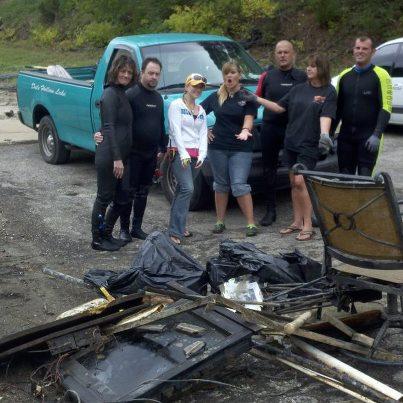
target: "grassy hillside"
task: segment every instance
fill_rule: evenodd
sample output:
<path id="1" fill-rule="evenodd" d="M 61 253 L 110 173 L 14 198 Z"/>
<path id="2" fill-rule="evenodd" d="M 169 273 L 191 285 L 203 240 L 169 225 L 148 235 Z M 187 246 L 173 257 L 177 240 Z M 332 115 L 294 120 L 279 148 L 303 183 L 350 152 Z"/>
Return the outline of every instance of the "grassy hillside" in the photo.
<path id="1" fill-rule="evenodd" d="M 141 0 L 34 0 L 0 0 L 0 72 L 14 72 L 27 65 L 45 65 L 57 63 L 67 66 L 93 64 L 111 38 L 120 35 L 174 31 L 187 32 L 220 33 L 242 41 L 253 43 L 251 53 L 264 65 L 272 62 L 272 49 L 277 40 L 286 38 L 292 41 L 298 52 L 298 66 L 304 66 L 308 54 L 318 51 L 327 54 L 335 70 L 351 62 L 351 48 L 353 40 L 357 35 L 366 34 L 372 36 L 377 44 L 402 35 L 403 17 L 403 2 L 391 0 L 358 2 L 350 0 Z"/>
<path id="2" fill-rule="evenodd" d="M 13 43 L 5 43 L 0 42 L 0 74 L 7 73 L 13 73 L 30 66 L 46 66 L 52 64 L 60 64 L 66 66 L 95 65 L 103 51 L 102 49 L 92 50 L 64 51 L 50 48 L 38 47 L 34 46 L 30 41 L 20 41 Z"/>

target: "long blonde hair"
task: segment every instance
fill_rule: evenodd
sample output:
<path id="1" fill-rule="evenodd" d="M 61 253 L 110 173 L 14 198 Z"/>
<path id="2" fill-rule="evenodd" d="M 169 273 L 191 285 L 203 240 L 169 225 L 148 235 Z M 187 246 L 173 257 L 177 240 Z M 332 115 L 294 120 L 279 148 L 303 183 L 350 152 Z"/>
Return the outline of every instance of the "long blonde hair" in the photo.
<path id="1" fill-rule="evenodd" d="M 225 63 L 222 67 L 222 72 L 223 76 L 224 76 L 234 69 L 241 74 L 242 70 L 239 64 L 234 60 L 229 60 L 229 61 Z M 223 83 L 217 92 L 218 96 L 218 101 L 220 106 L 228 99 L 229 95 L 229 94 L 224 83 Z"/>

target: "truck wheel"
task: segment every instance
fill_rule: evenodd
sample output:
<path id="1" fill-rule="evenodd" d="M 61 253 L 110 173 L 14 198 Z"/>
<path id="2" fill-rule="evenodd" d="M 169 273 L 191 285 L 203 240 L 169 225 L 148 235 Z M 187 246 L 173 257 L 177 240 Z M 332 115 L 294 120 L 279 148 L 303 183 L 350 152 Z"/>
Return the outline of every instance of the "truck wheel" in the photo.
<path id="1" fill-rule="evenodd" d="M 47 115 L 43 117 L 40 121 L 38 131 L 38 138 L 39 146 L 42 157 L 44 161 L 50 164 L 61 164 L 65 163 L 69 160 L 70 154 L 70 150 L 66 148 L 66 145 L 59 139 L 56 128 L 53 121 L 51 117 Z"/>
<path id="2" fill-rule="evenodd" d="M 212 193 L 210 188 L 207 184 L 201 172 L 196 178 L 194 182 L 194 190 L 190 204 L 190 211 L 196 211 L 211 205 L 212 199 Z M 163 173 L 161 182 L 161 186 L 163 190 L 165 196 L 171 204 L 173 197 L 176 185 L 176 180 L 172 172 L 171 164 L 166 158 L 161 164 L 160 168 Z"/>

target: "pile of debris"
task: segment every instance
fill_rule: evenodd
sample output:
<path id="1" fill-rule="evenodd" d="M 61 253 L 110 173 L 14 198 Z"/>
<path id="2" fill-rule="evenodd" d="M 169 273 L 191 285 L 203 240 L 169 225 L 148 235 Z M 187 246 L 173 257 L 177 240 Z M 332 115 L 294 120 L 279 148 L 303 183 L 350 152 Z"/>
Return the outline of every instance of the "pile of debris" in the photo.
<path id="1" fill-rule="evenodd" d="M 238 243 L 228 240 L 221 242 L 219 256 L 210 260 L 206 269 L 169 241 L 165 234 L 153 233 L 143 244 L 130 269 L 119 273 L 92 269 L 85 277 L 85 282 L 97 287 L 105 296 L 79 309 L 68 312 L 54 322 L 0 339 L 0 362 L 15 355 L 36 352 L 44 363 L 31 376 L 36 396 L 44 398 L 52 385 L 61 385 L 71 398 L 81 402 L 117 402 L 151 399 L 162 401 L 173 399 L 195 383 L 212 382 L 204 377 L 208 373 L 209 379 L 229 361 L 246 352 L 260 358 L 277 361 L 364 402 L 395 400 L 403 400 L 403 394 L 319 349 L 306 340 L 326 346 L 326 350 L 342 349 L 361 357 L 371 357 L 371 360 L 403 361 L 402 357 L 374 347 L 374 339 L 356 330 L 361 326 L 381 322 L 381 311 L 371 311 L 342 317 L 322 308 L 339 301 L 337 293 L 325 277 L 320 274 L 321 265 L 297 252 L 279 256 L 267 255 L 249 243 Z"/>

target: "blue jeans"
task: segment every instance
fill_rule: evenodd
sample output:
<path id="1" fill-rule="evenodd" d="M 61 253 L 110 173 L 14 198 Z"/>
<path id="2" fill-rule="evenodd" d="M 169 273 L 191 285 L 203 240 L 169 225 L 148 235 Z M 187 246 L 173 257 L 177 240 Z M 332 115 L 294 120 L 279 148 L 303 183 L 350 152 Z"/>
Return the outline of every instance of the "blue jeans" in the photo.
<path id="1" fill-rule="evenodd" d="M 227 193 L 231 190 L 234 197 L 239 197 L 250 193 L 251 189 L 250 185 L 247 182 L 251 167 L 253 152 L 245 152 L 209 149 L 208 152 L 208 157 L 213 172 L 214 180 L 213 188 L 215 192 L 222 193 Z"/>
<path id="2" fill-rule="evenodd" d="M 186 221 L 189 209 L 190 202 L 194 188 L 193 180 L 200 173 L 200 169 L 194 169 L 197 159 L 192 159 L 191 164 L 183 168 L 181 160 L 177 153 L 172 162 L 172 171 L 177 183 L 171 207 L 170 219 L 168 231 L 169 235 L 182 239 L 186 228 Z"/>

